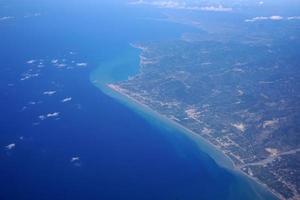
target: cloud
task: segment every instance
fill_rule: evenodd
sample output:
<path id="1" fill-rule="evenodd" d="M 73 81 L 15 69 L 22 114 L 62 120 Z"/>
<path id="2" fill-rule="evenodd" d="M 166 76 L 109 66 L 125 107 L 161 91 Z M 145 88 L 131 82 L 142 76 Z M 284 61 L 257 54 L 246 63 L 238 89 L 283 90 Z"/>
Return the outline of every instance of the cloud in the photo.
<path id="1" fill-rule="evenodd" d="M 28 105 L 34 105 L 38 103 L 34 101 L 30 101 L 29 100 Z"/>
<path id="2" fill-rule="evenodd" d="M 76 167 L 81 167 L 80 157 L 72 157 L 70 160 L 71 163 Z"/>
<path id="3" fill-rule="evenodd" d="M 24 16 L 24 18 L 35 17 L 41 16 L 41 13 L 31 13 L 33 14 L 28 14 Z"/>
<path id="4" fill-rule="evenodd" d="M 37 117 L 41 120 L 45 120 L 47 117 L 45 115 L 41 115 Z"/>
<path id="5" fill-rule="evenodd" d="M 290 20 L 300 20 L 300 16 L 284 17 L 278 15 L 274 15 L 272 16 L 268 16 L 270 17 L 263 16 L 255 17 L 251 19 L 246 19 L 245 22 L 252 22 L 261 21 L 268 20 L 275 21 Z"/>
<path id="6" fill-rule="evenodd" d="M 251 19 L 246 19 L 245 22 L 251 22 L 263 20 L 267 20 L 270 18 L 268 17 L 255 17 Z"/>
<path id="7" fill-rule="evenodd" d="M 12 20 L 10 19 L 15 19 L 15 17 L 11 16 L 3 16 L 5 17 L 0 17 L 0 22 L 3 21 Z M 41 16 L 41 13 L 32 13 L 34 14 L 29 14 L 24 16 L 24 18 L 32 17 L 36 17 Z"/>
<path id="8" fill-rule="evenodd" d="M 60 64 L 55 64 L 56 67 L 61 68 L 66 67 L 68 65 L 63 63 L 62 63 Z"/>
<path id="9" fill-rule="evenodd" d="M 30 64 L 32 64 L 36 62 L 36 60 L 29 60 L 25 63 Z"/>
<path id="10" fill-rule="evenodd" d="M 181 2 L 169 0 L 170 1 L 151 1 L 139 0 L 137 1 L 129 2 L 129 4 L 136 5 L 147 5 L 154 6 L 159 8 L 174 9 L 188 10 L 203 11 L 222 12 L 227 12 L 232 11 L 232 8 L 228 7 L 224 7 L 223 5 L 214 6 L 210 5 L 204 6 L 190 5 L 186 2 Z"/>
<path id="11" fill-rule="evenodd" d="M 62 100 L 60 101 L 64 103 L 72 100 L 72 97 L 69 97 L 65 98 Z"/>
<path id="12" fill-rule="evenodd" d="M 181 3 L 173 1 L 156 1 L 148 2 L 150 1 L 138 0 L 140 1 L 129 2 L 129 4 L 137 5 L 139 4 L 150 5 L 162 8 L 183 8 L 184 5 L 185 7 L 185 3 Z"/>
<path id="13" fill-rule="evenodd" d="M 230 124 L 237 129 L 242 132 L 245 132 L 246 130 L 246 128 L 244 124 L 242 123 L 238 123 L 234 124 Z"/>
<path id="14" fill-rule="evenodd" d="M 53 113 L 49 113 L 45 116 L 49 118 L 57 117 L 61 114 L 59 112 L 55 112 Z"/>
<path id="15" fill-rule="evenodd" d="M 283 18 L 280 16 L 272 16 L 268 17 L 262 16 L 258 16 L 260 17 L 255 17 L 251 19 L 246 19 L 245 22 L 253 22 L 265 20 L 272 20 L 277 19 L 278 20 Z"/>
<path id="16" fill-rule="evenodd" d="M 70 162 L 73 162 L 80 161 L 80 157 L 72 157 L 70 160 Z"/>
<path id="17" fill-rule="evenodd" d="M 51 60 L 51 63 L 55 64 L 58 63 L 58 59 L 55 59 Z"/>
<path id="18" fill-rule="evenodd" d="M 17 146 L 13 143 L 8 145 L 5 147 L 5 148 L 9 150 L 11 150 L 15 148 Z"/>
<path id="19" fill-rule="evenodd" d="M 37 77 L 41 74 L 37 73 L 28 73 L 28 72 L 21 75 L 23 76 L 19 79 L 22 81 L 27 80 L 34 77 Z"/>
<path id="20" fill-rule="evenodd" d="M 291 17 L 286 18 L 289 20 L 300 20 L 300 16 L 293 16 Z"/>
<path id="21" fill-rule="evenodd" d="M 281 16 L 270 16 L 269 19 L 274 20 L 280 20 L 285 19 Z"/>
<path id="22" fill-rule="evenodd" d="M 42 120 L 42 121 L 47 119 L 48 118 L 54 118 L 59 116 L 61 114 L 58 112 L 52 112 L 54 113 L 49 113 L 45 115 L 41 115 L 37 117 L 41 120 Z"/>
<path id="23" fill-rule="evenodd" d="M 55 91 L 46 91 L 42 93 L 45 95 L 49 95 L 50 96 L 55 94 L 57 92 Z"/>
<path id="24" fill-rule="evenodd" d="M 68 65 L 64 62 L 68 61 L 66 59 L 62 59 L 60 63 L 60 60 L 56 59 L 52 59 L 51 61 L 51 65 L 52 64 L 58 68 L 68 67 L 66 66 Z"/>
<path id="25" fill-rule="evenodd" d="M 76 65 L 80 67 L 86 67 L 87 65 L 87 63 L 77 63 Z"/>
<path id="26" fill-rule="evenodd" d="M 223 5 L 218 5 L 220 6 L 215 7 L 217 6 L 212 6 L 200 7 L 200 10 L 207 11 L 222 12 L 227 12 L 232 11 L 232 8 L 226 7 L 221 6 Z"/>
<path id="27" fill-rule="evenodd" d="M 0 17 L 0 21 L 6 21 L 12 19 L 14 19 L 14 17 L 10 16 L 3 16 L 5 17 Z"/>

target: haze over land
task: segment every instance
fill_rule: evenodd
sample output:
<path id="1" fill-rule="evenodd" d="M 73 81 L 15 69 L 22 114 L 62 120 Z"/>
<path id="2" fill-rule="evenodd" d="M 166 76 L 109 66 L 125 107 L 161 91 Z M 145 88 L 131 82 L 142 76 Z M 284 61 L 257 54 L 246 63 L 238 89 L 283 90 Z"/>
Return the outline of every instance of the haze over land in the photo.
<path id="1" fill-rule="evenodd" d="M 166 18 L 159 19 L 196 27 L 199 31 L 189 32 L 182 35 L 181 39 L 164 42 L 149 42 L 136 44 L 142 51 L 140 58 L 140 73 L 126 81 L 109 86 L 115 90 L 146 105 L 203 137 L 222 151 L 234 162 L 236 167 L 259 182 L 265 185 L 281 199 L 299 199 L 300 170 L 299 166 L 300 152 L 300 118 L 299 114 L 300 108 L 300 59 L 300 3 L 296 1 L 160 1 L 149 1 L 141 0 L 129 2 L 134 6 L 151 6 L 161 10 Z"/>

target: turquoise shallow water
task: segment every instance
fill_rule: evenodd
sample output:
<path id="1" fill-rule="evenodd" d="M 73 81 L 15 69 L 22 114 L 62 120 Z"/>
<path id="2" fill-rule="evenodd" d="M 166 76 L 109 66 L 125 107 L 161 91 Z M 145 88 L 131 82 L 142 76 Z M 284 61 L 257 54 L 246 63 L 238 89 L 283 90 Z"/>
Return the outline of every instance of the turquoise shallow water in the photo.
<path id="1" fill-rule="evenodd" d="M 136 49 L 132 47 L 128 44 L 122 51 L 117 53 L 113 55 L 111 59 L 101 62 L 97 68 L 91 73 L 90 78 L 91 82 L 100 87 L 105 86 L 107 84 L 119 81 L 126 80 L 131 76 L 137 74 L 139 69 L 139 58 L 140 50 Z"/>
<path id="2" fill-rule="evenodd" d="M 219 151 L 200 137 L 195 135 L 188 130 L 147 107 L 147 106 L 142 105 L 127 97 L 110 89 L 107 85 L 108 84 L 126 80 L 128 77 L 133 76 L 139 72 L 139 57 L 140 51 L 131 47 L 124 53 L 122 53 L 117 57 L 111 60 L 100 64 L 98 68 L 91 73 L 90 78 L 91 82 L 103 92 L 109 96 L 117 100 L 121 103 L 134 111 L 152 125 L 160 130 L 160 134 L 163 134 L 163 137 L 167 137 L 169 141 L 172 141 L 176 153 L 181 157 L 186 157 L 185 152 L 181 149 L 183 148 L 180 143 L 183 141 L 190 141 L 183 145 L 188 145 L 194 149 L 194 153 L 205 159 L 207 163 L 203 164 L 210 168 L 216 167 L 216 171 L 212 173 L 221 173 L 219 172 L 226 174 L 232 178 L 225 181 L 221 179 L 218 181 L 225 183 L 227 187 L 220 188 L 225 190 L 227 194 L 223 199 L 276 199 L 265 188 L 241 174 L 241 172 L 235 170 L 232 162 Z M 132 56 L 132 58 L 128 58 L 128 56 Z M 128 67 L 128 71 L 124 70 Z M 118 76 L 114 75 L 118 72 Z"/>

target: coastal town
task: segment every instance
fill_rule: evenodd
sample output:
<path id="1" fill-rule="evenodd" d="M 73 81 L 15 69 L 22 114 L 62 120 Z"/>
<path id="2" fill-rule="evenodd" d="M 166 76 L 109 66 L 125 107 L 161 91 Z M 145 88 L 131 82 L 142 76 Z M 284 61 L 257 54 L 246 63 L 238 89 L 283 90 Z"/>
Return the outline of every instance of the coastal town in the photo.
<path id="1" fill-rule="evenodd" d="M 298 130 L 300 105 L 299 104 L 299 66 L 286 61 L 297 60 L 296 53 L 281 56 L 279 52 L 273 52 L 266 46 L 252 46 L 234 43 L 224 43 L 207 41 L 195 42 L 187 42 L 180 40 L 164 43 L 150 43 L 134 46 L 141 49 L 140 64 L 140 73 L 126 81 L 111 84 L 107 85 L 115 91 L 132 99 L 148 107 L 200 136 L 232 160 L 236 169 L 241 171 L 249 177 L 267 188 L 280 199 L 299 199 L 299 161 L 300 155 Z M 292 48 L 292 44 L 281 45 L 281 49 Z"/>

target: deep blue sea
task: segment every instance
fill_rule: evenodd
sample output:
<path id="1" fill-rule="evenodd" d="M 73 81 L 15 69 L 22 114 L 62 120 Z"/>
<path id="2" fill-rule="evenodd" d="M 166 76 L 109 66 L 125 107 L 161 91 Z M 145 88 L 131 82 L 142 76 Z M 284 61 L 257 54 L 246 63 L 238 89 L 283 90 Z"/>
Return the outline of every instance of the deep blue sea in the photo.
<path id="1" fill-rule="evenodd" d="M 181 200 L 256 199 L 261 195 L 269 195 L 256 192 L 251 184 L 234 174 L 220 167 L 206 154 L 200 151 L 195 143 L 174 129 L 156 125 L 125 105 L 101 92 L 90 80 L 90 74 L 97 69 L 103 72 L 103 83 L 107 76 L 117 80 L 125 79 L 138 71 L 139 51 L 130 47 L 129 43 L 141 41 L 156 41 L 175 38 L 192 28 L 156 20 L 147 20 L 143 18 L 162 17 L 156 10 L 143 8 L 137 9 L 121 1 L 83 0 L 35 0 L 2 0 L 0 4 L 0 17 L 11 16 L 12 18 L 0 21 L 0 200 L 7 200 L 121 200 Z M 9 144 L 15 144 L 9 149 Z"/>

